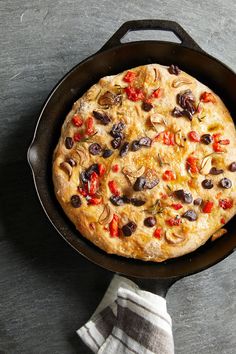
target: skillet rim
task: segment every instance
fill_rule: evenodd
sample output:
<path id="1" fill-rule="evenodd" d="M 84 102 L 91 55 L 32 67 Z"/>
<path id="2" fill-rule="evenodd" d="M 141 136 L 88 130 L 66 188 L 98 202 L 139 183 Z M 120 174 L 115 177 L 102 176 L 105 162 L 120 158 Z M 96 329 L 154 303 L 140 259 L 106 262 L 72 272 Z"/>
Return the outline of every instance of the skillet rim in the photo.
<path id="1" fill-rule="evenodd" d="M 156 276 L 144 274 L 140 274 L 131 270 L 127 272 L 119 269 L 119 263 L 127 262 L 127 267 L 133 264 L 138 267 L 146 267 L 150 268 L 149 264 L 153 264 L 156 266 L 170 262 L 177 262 L 185 257 L 189 257 L 191 262 L 191 255 L 197 252 L 197 250 L 190 254 L 160 263 L 141 261 L 109 254 L 101 250 L 88 241 L 78 237 L 76 238 L 80 241 L 80 245 L 86 243 L 86 247 L 82 245 L 83 251 L 63 233 L 58 225 L 57 220 L 55 221 L 48 211 L 47 202 L 43 200 L 40 183 L 37 179 L 34 163 L 35 153 L 35 148 L 37 145 L 37 139 L 45 110 L 57 91 L 66 80 L 83 64 L 95 58 L 101 54 L 109 52 L 113 52 L 125 46 L 146 44 L 144 45 L 160 45 L 158 44 L 170 45 L 188 50 L 208 58 L 216 62 L 235 76 L 236 76 L 235 72 L 223 62 L 209 54 L 201 50 L 194 49 L 179 43 L 163 41 L 150 40 L 148 41 L 136 41 L 120 44 L 111 48 L 105 49 L 101 49 L 83 60 L 77 64 L 62 77 L 53 88 L 44 102 L 40 111 L 39 117 L 38 117 L 32 140 L 27 152 L 27 159 L 30 166 L 33 177 L 35 188 L 41 205 L 48 219 L 57 231 L 71 247 L 87 259 L 97 265 L 105 269 L 128 276 L 153 279 L 166 279 L 187 276 L 185 275 L 195 274 L 216 264 L 227 257 L 234 252 L 236 248 L 236 243 L 233 248 L 223 254 L 212 262 L 206 265 L 198 266 L 197 268 L 190 271 L 186 269 L 181 274 L 161 275 Z M 90 248 L 95 248 L 95 253 L 97 253 L 98 260 L 87 253 L 87 246 Z M 106 265 L 103 261 L 103 257 L 109 257 L 108 261 L 115 264 Z M 112 258 L 116 259 L 116 263 L 109 259 Z M 141 264 L 136 264 L 137 262 L 141 262 Z M 64 219 L 68 219 L 66 215 Z M 100 252 L 104 253 L 102 256 Z"/>

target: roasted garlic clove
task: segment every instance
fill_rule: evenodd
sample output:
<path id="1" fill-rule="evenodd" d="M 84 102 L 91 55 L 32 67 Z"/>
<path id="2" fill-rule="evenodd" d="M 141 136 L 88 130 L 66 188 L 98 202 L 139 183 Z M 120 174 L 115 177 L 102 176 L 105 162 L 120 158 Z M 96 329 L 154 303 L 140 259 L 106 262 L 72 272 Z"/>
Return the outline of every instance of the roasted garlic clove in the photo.
<path id="1" fill-rule="evenodd" d="M 77 150 L 75 150 L 79 157 L 80 161 L 80 165 L 83 166 L 89 158 L 89 155 L 87 150 L 84 146 L 80 146 L 75 149 Z"/>
<path id="2" fill-rule="evenodd" d="M 209 174 L 210 171 L 212 166 L 212 158 L 211 156 L 207 156 L 203 158 L 201 162 L 200 168 L 200 172 L 202 175 L 206 175 Z"/>
<path id="3" fill-rule="evenodd" d="M 173 79 L 172 86 L 174 88 L 178 88 L 184 85 L 188 85 L 192 84 L 192 81 L 189 79 L 185 77 L 180 77 L 178 78 L 174 80 Z"/>
<path id="4" fill-rule="evenodd" d="M 131 167 L 123 167 L 122 172 L 126 175 L 130 177 L 137 178 L 143 175 L 145 171 L 145 167 L 143 165 L 142 167 L 136 170 L 134 169 L 129 168 Z"/>
<path id="5" fill-rule="evenodd" d="M 113 213 L 109 205 L 105 203 L 104 208 L 98 220 L 101 225 L 109 224 L 112 221 L 113 217 Z"/>
<path id="6" fill-rule="evenodd" d="M 167 242 L 173 244 L 178 244 L 184 241 L 186 237 L 184 235 L 180 235 L 172 232 L 173 231 L 167 230 L 165 233 L 165 237 Z"/>
<path id="7" fill-rule="evenodd" d="M 69 163 L 64 161 L 65 162 L 61 162 L 60 164 L 60 168 L 69 176 L 69 178 L 71 177 L 73 168 L 72 167 Z"/>

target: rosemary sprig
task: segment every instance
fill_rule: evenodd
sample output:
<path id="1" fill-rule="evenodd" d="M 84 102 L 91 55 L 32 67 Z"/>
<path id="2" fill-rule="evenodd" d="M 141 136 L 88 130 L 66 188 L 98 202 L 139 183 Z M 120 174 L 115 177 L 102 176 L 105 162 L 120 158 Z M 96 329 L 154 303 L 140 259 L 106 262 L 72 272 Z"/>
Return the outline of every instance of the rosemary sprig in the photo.
<path id="1" fill-rule="evenodd" d="M 94 137 L 98 132 L 96 131 L 94 134 L 88 137 L 85 137 L 80 140 L 79 143 L 87 142 L 91 140 L 93 136 Z"/>
<path id="2" fill-rule="evenodd" d="M 151 214 L 154 215 L 162 213 L 164 210 L 164 209 L 161 205 L 161 200 L 159 199 L 157 199 L 155 203 L 147 209 L 143 210 L 143 211 Z"/>
<path id="3" fill-rule="evenodd" d="M 165 165 L 170 165 L 170 164 L 164 161 L 163 160 L 160 155 L 160 154 L 159 152 L 157 157 L 160 167 L 163 167 Z"/>
<path id="4" fill-rule="evenodd" d="M 95 98 L 96 101 L 101 92 L 101 88 Z"/>
<path id="5" fill-rule="evenodd" d="M 201 122 L 206 118 L 206 115 L 201 117 L 197 116 L 198 121 Z"/>

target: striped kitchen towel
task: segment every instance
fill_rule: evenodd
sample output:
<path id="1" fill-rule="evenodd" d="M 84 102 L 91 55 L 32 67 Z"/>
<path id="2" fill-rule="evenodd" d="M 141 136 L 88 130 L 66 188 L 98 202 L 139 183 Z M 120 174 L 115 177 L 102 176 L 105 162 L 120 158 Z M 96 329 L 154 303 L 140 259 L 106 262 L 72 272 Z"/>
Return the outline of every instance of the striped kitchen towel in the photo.
<path id="1" fill-rule="evenodd" d="M 165 299 L 159 296 L 146 291 L 141 290 L 135 283 L 121 276 L 115 275 L 108 288 L 101 302 L 89 321 L 76 332 L 85 343 L 94 353 L 103 354 L 122 354 L 127 353 L 144 354 L 174 354 L 174 348 L 171 318 L 167 311 Z"/>

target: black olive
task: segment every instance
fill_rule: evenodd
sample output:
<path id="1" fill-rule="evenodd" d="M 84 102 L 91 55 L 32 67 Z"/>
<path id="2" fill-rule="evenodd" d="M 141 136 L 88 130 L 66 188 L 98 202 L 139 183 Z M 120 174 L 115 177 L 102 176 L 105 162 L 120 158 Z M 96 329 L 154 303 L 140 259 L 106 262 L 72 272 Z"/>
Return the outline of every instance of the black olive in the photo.
<path id="1" fill-rule="evenodd" d="M 121 143 L 121 138 L 120 137 L 113 139 L 111 142 L 111 144 L 114 149 L 118 149 L 120 147 Z"/>
<path id="2" fill-rule="evenodd" d="M 196 198 L 193 203 L 194 205 L 199 206 L 201 205 L 203 200 L 201 199 L 203 198 Z"/>
<path id="3" fill-rule="evenodd" d="M 176 197 L 181 200 L 183 200 L 184 196 L 184 192 L 185 193 L 183 189 L 179 190 L 178 190 L 174 192 L 175 197 Z"/>
<path id="4" fill-rule="evenodd" d="M 135 182 L 133 186 L 133 189 L 136 191 L 140 191 L 144 189 L 146 182 L 146 178 L 142 176 L 140 177 L 138 177 Z"/>
<path id="5" fill-rule="evenodd" d="M 116 206 L 119 206 L 124 204 L 124 199 L 120 196 L 118 196 L 112 195 L 110 198 L 111 203 Z"/>
<path id="6" fill-rule="evenodd" d="M 145 101 L 142 103 L 142 109 L 147 112 L 149 112 L 153 107 L 154 106 L 150 103 Z"/>
<path id="7" fill-rule="evenodd" d="M 229 166 L 229 171 L 234 172 L 236 172 L 236 162 L 232 162 Z"/>
<path id="8" fill-rule="evenodd" d="M 98 143 L 94 143 L 89 146 L 89 150 L 90 154 L 94 155 L 98 155 L 102 152 L 102 148 L 101 147 Z"/>
<path id="9" fill-rule="evenodd" d="M 186 117 L 191 121 L 192 121 L 193 117 L 192 118 L 193 114 L 189 111 L 187 110 L 183 110 L 182 113 L 182 115 Z"/>
<path id="10" fill-rule="evenodd" d="M 122 196 L 124 203 L 128 204 L 131 203 L 131 200 L 128 196 L 124 195 Z"/>
<path id="11" fill-rule="evenodd" d="M 131 221 L 129 222 L 125 225 L 122 228 L 123 235 L 127 237 L 132 235 L 136 230 L 137 226 L 135 222 Z"/>
<path id="12" fill-rule="evenodd" d="M 113 153 L 114 152 L 110 149 L 105 149 L 102 155 L 103 158 L 109 158 Z"/>
<path id="13" fill-rule="evenodd" d="M 106 113 L 102 112 L 102 113 L 97 111 L 93 111 L 93 116 L 94 114 L 95 119 L 99 120 L 103 125 L 107 125 L 109 124 L 111 120 L 109 116 Z"/>
<path id="14" fill-rule="evenodd" d="M 223 173 L 225 171 L 222 169 L 218 169 L 215 167 L 213 167 L 211 168 L 209 173 L 212 175 L 218 175 Z"/>
<path id="15" fill-rule="evenodd" d="M 171 114 L 176 118 L 182 117 L 186 117 L 191 121 L 192 121 L 194 112 L 194 106 L 190 106 L 192 107 L 188 110 L 187 109 L 181 110 L 177 107 L 174 108 Z"/>
<path id="16" fill-rule="evenodd" d="M 144 221 L 144 225 L 147 227 L 152 227 L 156 225 L 156 220 L 155 218 L 150 216 L 150 217 L 145 218 Z"/>
<path id="17" fill-rule="evenodd" d="M 222 178 L 219 183 L 219 186 L 223 188 L 228 189 L 232 187 L 232 183 L 230 179 L 226 178 Z"/>
<path id="18" fill-rule="evenodd" d="M 136 152 L 134 151 L 138 151 L 141 147 L 138 140 L 134 140 L 131 144 L 131 148 L 130 146 L 131 151 Z"/>
<path id="19" fill-rule="evenodd" d="M 82 203 L 81 204 L 81 200 L 80 197 L 77 195 L 72 195 L 70 200 L 71 204 L 74 208 L 76 208 L 80 207 Z"/>
<path id="20" fill-rule="evenodd" d="M 213 184 L 211 179 L 206 179 L 202 181 L 202 187 L 205 189 L 212 189 L 213 188 Z"/>
<path id="21" fill-rule="evenodd" d="M 192 203 L 193 199 L 193 198 L 190 192 L 186 192 L 182 189 L 180 190 L 178 190 L 174 192 L 175 197 L 179 199 L 188 204 Z"/>
<path id="22" fill-rule="evenodd" d="M 200 141 L 205 144 L 208 145 L 211 143 L 212 143 L 213 139 L 211 135 L 209 134 L 203 134 L 201 137 Z"/>
<path id="23" fill-rule="evenodd" d="M 146 180 L 145 187 L 145 189 L 151 189 L 155 187 L 159 182 L 159 179 L 157 178 L 154 179 L 150 181 Z"/>
<path id="24" fill-rule="evenodd" d="M 169 73 L 175 75 L 179 75 L 181 71 L 177 65 L 173 65 L 173 63 L 168 69 Z"/>
<path id="25" fill-rule="evenodd" d="M 188 219 L 190 221 L 196 221 L 198 217 L 196 212 L 193 210 L 188 210 L 181 216 L 184 218 Z"/>
<path id="26" fill-rule="evenodd" d="M 72 138 L 70 137 L 66 137 L 65 142 L 65 146 L 67 149 L 71 149 L 72 148 L 74 143 Z"/>
<path id="27" fill-rule="evenodd" d="M 145 204 L 146 202 L 146 201 L 136 198 L 131 198 L 131 204 L 133 204 L 135 206 L 141 206 Z"/>
<path id="28" fill-rule="evenodd" d="M 140 137 L 139 144 L 140 146 L 144 146 L 149 147 L 151 146 L 152 140 L 148 137 L 142 137 L 141 139 Z"/>
<path id="29" fill-rule="evenodd" d="M 184 194 L 183 201 L 188 204 L 192 203 L 193 199 L 191 193 L 189 192 L 185 192 Z"/>
<path id="30" fill-rule="evenodd" d="M 85 171 L 82 171 L 80 174 L 80 178 L 83 184 L 87 183 L 88 179 L 88 176 L 87 176 Z"/>
<path id="31" fill-rule="evenodd" d="M 123 135 L 122 131 L 125 127 L 125 124 L 122 122 L 117 123 L 119 124 L 114 124 L 112 127 L 111 132 L 110 130 L 110 135 L 115 138 L 120 137 L 122 139 L 123 139 Z"/>
<path id="32" fill-rule="evenodd" d="M 194 103 L 194 101 L 190 100 L 186 100 L 185 105 L 186 106 L 184 110 L 185 115 L 187 112 L 187 117 L 189 114 L 192 118 L 192 115 L 195 113 L 196 109 Z"/>
<path id="33" fill-rule="evenodd" d="M 195 101 L 192 91 L 188 89 L 188 90 L 183 91 L 179 93 L 178 93 L 177 97 L 177 101 L 178 103 L 183 109 L 190 110 L 190 112 L 194 113 L 195 111 L 193 104 Z M 194 109 L 194 112 L 191 111 Z"/>
<path id="34" fill-rule="evenodd" d="M 66 161 L 66 162 L 70 164 L 70 166 L 74 167 L 74 166 L 78 165 L 77 164 L 75 160 L 71 158 L 67 158 Z"/>
<path id="35" fill-rule="evenodd" d="M 172 112 L 172 116 L 176 117 L 177 118 L 184 116 L 183 115 L 183 111 L 182 111 L 177 107 L 175 107 Z"/>
<path id="36" fill-rule="evenodd" d="M 127 155 L 129 148 L 129 143 L 127 142 L 125 142 L 121 147 L 119 154 L 122 158 L 123 157 L 126 155 Z"/>

